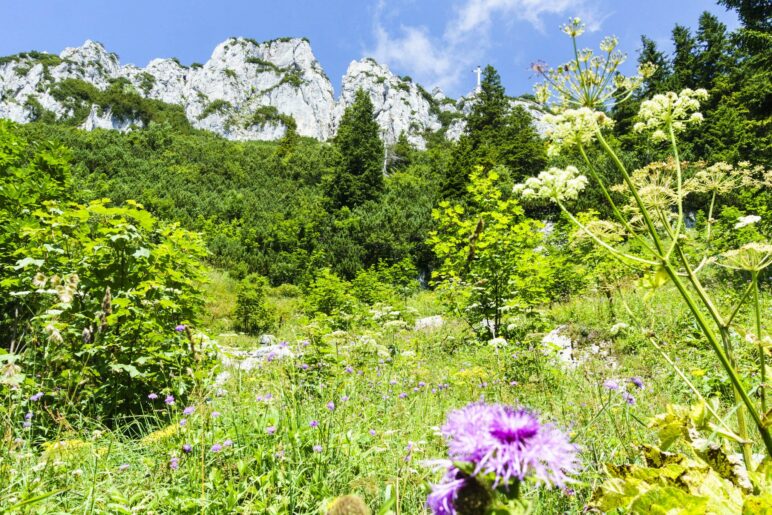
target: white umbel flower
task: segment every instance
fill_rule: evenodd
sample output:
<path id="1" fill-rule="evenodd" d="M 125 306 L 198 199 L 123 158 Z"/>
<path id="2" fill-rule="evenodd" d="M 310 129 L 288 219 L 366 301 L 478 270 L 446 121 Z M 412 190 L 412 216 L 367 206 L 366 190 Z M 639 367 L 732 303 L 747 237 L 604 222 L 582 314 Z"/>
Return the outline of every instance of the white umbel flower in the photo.
<path id="1" fill-rule="evenodd" d="M 697 112 L 700 106 L 700 101 L 708 99 L 708 92 L 704 89 L 693 90 L 688 88 L 683 90 L 678 94 L 671 92 L 656 95 L 651 99 L 642 102 L 638 115 L 640 121 L 634 125 L 634 132 L 652 131 L 652 141 L 663 141 L 667 139 L 667 129 L 670 125 L 675 133 L 682 132 L 688 124 L 699 124 L 703 118 L 701 113 Z"/>
<path id="2" fill-rule="evenodd" d="M 588 182 L 587 178 L 583 175 L 579 175 L 579 170 L 573 166 L 569 166 L 564 169 L 553 167 L 546 171 L 541 172 L 537 177 L 532 177 L 526 180 L 525 183 L 515 185 L 512 192 L 525 198 L 535 198 L 546 199 L 556 202 L 560 202 L 564 200 L 576 199 L 578 195 L 586 186 Z"/>

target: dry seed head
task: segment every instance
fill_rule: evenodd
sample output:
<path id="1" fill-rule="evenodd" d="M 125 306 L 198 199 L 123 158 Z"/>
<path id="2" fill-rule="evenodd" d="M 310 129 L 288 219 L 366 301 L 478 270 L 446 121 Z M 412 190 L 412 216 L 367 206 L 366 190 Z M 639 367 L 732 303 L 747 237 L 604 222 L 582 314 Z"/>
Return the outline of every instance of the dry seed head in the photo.
<path id="1" fill-rule="evenodd" d="M 335 499 L 331 504 L 327 512 L 327 515 L 370 515 L 371 511 L 361 498 L 355 495 L 345 495 Z"/>

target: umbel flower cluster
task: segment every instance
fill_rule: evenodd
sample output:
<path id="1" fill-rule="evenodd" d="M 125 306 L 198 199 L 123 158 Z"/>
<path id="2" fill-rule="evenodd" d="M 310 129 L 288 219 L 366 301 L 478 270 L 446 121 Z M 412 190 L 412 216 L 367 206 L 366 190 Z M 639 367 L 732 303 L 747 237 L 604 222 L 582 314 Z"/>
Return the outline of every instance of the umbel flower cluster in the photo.
<path id="1" fill-rule="evenodd" d="M 588 184 L 587 178 L 579 173 L 578 169 L 573 166 L 569 166 L 564 169 L 554 167 L 542 172 L 536 177 L 528 178 L 524 184 L 518 184 L 514 186 L 513 193 L 527 199 L 546 199 L 559 203 L 565 200 L 576 199 L 578 195 Z"/>
<path id="2" fill-rule="evenodd" d="M 688 124 L 697 124 L 702 122 L 703 116 L 698 110 L 701 102 L 708 98 L 708 92 L 704 89 L 693 90 L 686 88 L 679 93 L 671 92 L 655 95 L 652 99 L 642 101 L 638 115 L 640 121 L 635 124 L 633 128 L 635 132 L 651 131 L 651 139 L 656 142 L 668 140 L 667 128 L 671 127 L 674 133 L 682 132 Z"/>
<path id="3" fill-rule="evenodd" d="M 498 404 L 488 404 L 480 402 L 472 404 L 450 413 L 441 431 L 448 444 L 448 454 L 452 464 L 448 469 L 442 483 L 433 487 L 426 504 L 437 515 L 486 514 L 492 503 L 494 491 L 501 490 L 518 497 L 520 483 L 529 478 L 542 485 L 564 487 L 570 481 L 569 476 L 578 472 L 577 447 L 569 441 L 566 435 L 552 425 L 541 423 L 535 414 L 527 409 Z"/>

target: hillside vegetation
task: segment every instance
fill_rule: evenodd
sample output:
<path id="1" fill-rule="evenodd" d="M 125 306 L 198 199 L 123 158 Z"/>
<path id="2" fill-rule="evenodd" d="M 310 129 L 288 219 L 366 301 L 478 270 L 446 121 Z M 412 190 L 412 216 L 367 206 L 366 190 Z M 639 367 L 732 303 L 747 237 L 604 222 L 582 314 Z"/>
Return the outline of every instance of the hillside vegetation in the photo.
<path id="1" fill-rule="evenodd" d="M 428 134 L 425 151 L 412 147 L 405 134 L 384 149 L 370 97 L 360 90 L 331 142 L 319 142 L 288 130 L 279 142 L 233 141 L 181 124 L 174 108 L 138 97 L 66 83 L 88 103 L 146 118 L 147 126 L 126 132 L 78 129 L 69 121 L 0 122 L 0 500 L 0 513 L 320 513 L 324 514 L 737 513 L 772 513 L 772 409 L 770 405 L 772 219 L 770 27 L 762 2 L 724 2 L 740 14 L 744 26 L 732 34 L 709 12 L 702 15 L 695 33 L 676 25 L 674 56 L 665 56 L 644 36 L 637 76 L 618 76 L 623 57 L 614 38 L 604 38 L 599 54 L 580 49 L 557 69 L 534 65 L 543 82 L 535 89 L 551 131 L 540 138 L 527 111 L 512 106 L 495 69 L 489 66 L 459 142 Z M 574 18 L 562 30 L 580 47 L 584 25 Z"/>

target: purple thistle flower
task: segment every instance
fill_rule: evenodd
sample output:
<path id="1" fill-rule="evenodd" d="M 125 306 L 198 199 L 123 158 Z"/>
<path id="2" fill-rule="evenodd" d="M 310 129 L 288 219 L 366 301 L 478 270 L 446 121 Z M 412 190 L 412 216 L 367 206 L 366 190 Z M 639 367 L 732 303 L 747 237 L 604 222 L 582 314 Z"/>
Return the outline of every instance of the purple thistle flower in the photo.
<path id="1" fill-rule="evenodd" d="M 40 400 L 44 395 L 44 393 L 42 392 L 38 392 L 30 397 L 30 401 L 36 402 Z"/>
<path id="2" fill-rule="evenodd" d="M 535 415 L 526 409 L 496 404 L 473 403 L 449 414 L 442 431 L 448 442 L 449 455 L 452 460 L 469 462 L 475 465 L 474 475 L 491 473 L 495 475 L 494 488 L 499 484 L 509 484 L 511 479 L 523 480 L 528 475 L 549 486 L 564 486 L 569 474 L 576 473 L 578 466 L 577 449 L 563 433 L 550 424 L 541 424 Z"/>
<path id="3" fill-rule="evenodd" d="M 183 414 L 187 416 L 188 416 L 194 413 L 195 409 L 196 408 L 192 406 L 188 406 L 183 410 Z"/>
<path id="4" fill-rule="evenodd" d="M 643 381 L 641 377 L 634 376 L 629 379 L 629 381 L 639 389 L 644 389 L 645 386 Z"/>
<path id="5" fill-rule="evenodd" d="M 275 434 L 276 430 L 276 427 L 274 426 L 268 426 L 266 429 L 266 433 L 270 435 L 271 435 Z"/>
<path id="6" fill-rule="evenodd" d="M 148 395 L 148 399 L 153 400 L 154 400 L 158 399 L 158 395 L 155 393 L 151 393 Z"/>
<path id="7" fill-rule="evenodd" d="M 476 479 L 465 474 L 454 467 L 450 467 L 441 483 L 432 486 L 432 491 L 427 498 L 426 506 L 431 510 L 434 515 L 457 515 L 460 508 L 463 513 L 486 513 L 491 500 L 489 493 Z"/>
<path id="8" fill-rule="evenodd" d="M 628 405 L 633 405 L 637 402 L 636 401 L 635 397 L 627 392 L 622 392 L 622 396 L 625 401 Z"/>
<path id="9" fill-rule="evenodd" d="M 619 385 L 617 381 L 611 379 L 607 379 L 603 384 L 604 385 L 602 386 L 611 391 L 615 391 L 619 390 Z"/>
<path id="10" fill-rule="evenodd" d="M 192 445 L 186 443 L 182 445 L 182 449 L 185 453 L 189 453 L 192 452 Z"/>
<path id="11" fill-rule="evenodd" d="M 329 401 L 326 405 L 327 409 L 330 411 L 334 411 L 335 409 L 335 405 L 333 401 Z"/>
<path id="12" fill-rule="evenodd" d="M 312 420 L 309 424 L 309 425 L 311 428 L 315 428 L 318 427 L 319 424 L 317 420 Z"/>
<path id="13" fill-rule="evenodd" d="M 170 469 L 175 470 L 177 470 L 179 467 L 179 458 L 175 457 L 174 457 L 170 459 L 169 465 Z"/>
<path id="14" fill-rule="evenodd" d="M 185 331 L 186 327 L 184 324 L 180 324 L 175 327 L 175 331 L 177 332 L 181 332 Z"/>
<path id="15" fill-rule="evenodd" d="M 321 453 L 323 450 L 322 446 L 320 445 L 314 445 L 313 447 L 313 451 L 317 453 Z"/>
<path id="16" fill-rule="evenodd" d="M 175 403 L 175 399 L 173 395 L 167 395 L 164 402 L 168 405 L 172 405 Z"/>
<path id="17" fill-rule="evenodd" d="M 211 452 L 216 453 L 220 452 L 222 450 L 222 446 L 223 445 L 215 443 L 217 444 L 212 445 L 210 449 Z"/>

